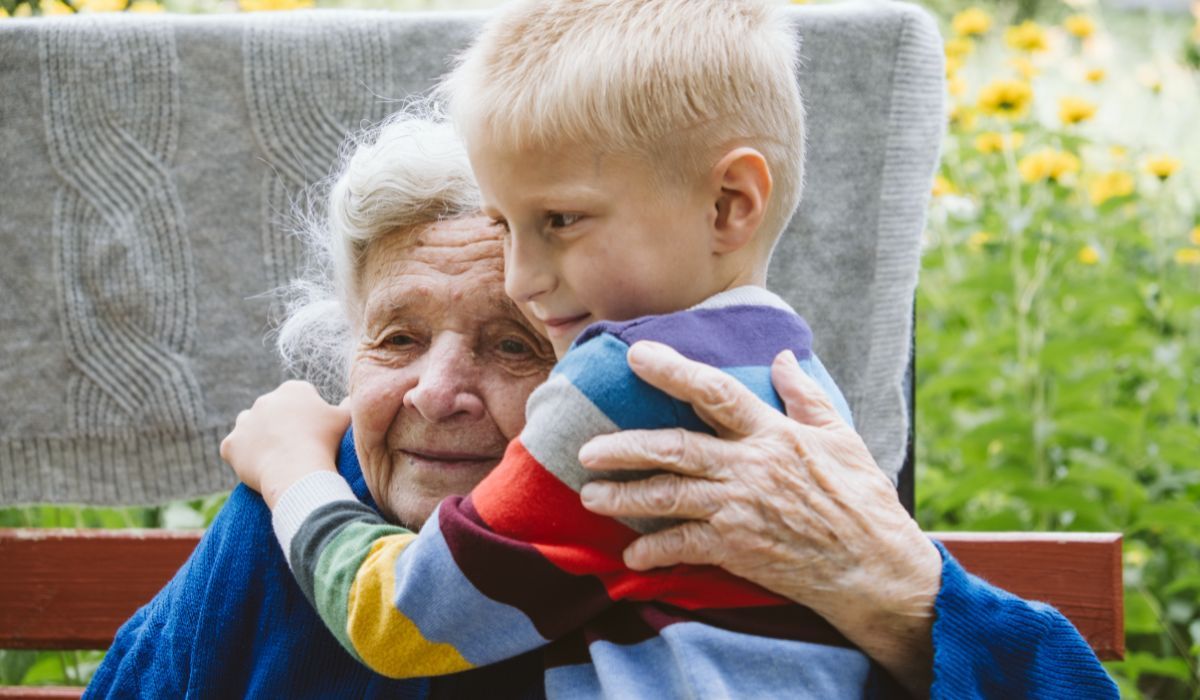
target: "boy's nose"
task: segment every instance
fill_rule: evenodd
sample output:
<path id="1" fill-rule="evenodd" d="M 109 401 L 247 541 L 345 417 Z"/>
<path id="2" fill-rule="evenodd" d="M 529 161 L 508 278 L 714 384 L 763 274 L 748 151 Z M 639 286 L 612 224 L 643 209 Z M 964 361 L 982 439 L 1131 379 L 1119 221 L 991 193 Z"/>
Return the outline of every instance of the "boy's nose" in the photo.
<path id="1" fill-rule="evenodd" d="M 544 242 L 536 236 L 521 236 L 514 233 L 509 239 L 505 248 L 505 292 L 514 302 L 523 303 L 533 300 L 539 296 L 554 289 L 556 279 L 553 262 Z"/>

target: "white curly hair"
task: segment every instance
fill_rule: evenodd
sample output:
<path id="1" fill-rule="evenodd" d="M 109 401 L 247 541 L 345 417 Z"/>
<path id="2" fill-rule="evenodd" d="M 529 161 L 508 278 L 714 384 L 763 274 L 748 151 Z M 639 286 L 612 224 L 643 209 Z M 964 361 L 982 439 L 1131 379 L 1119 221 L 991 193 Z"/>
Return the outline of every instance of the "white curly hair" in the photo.
<path id="1" fill-rule="evenodd" d="M 478 212 L 481 200 L 463 145 L 452 126 L 431 111 L 408 107 L 346 142 L 335 174 L 316 186 L 308 201 L 315 203 L 301 215 L 296 234 L 302 237 L 309 261 L 303 273 L 280 291 L 285 310 L 275 330 L 276 345 L 288 374 L 312 382 L 328 400 L 337 400 L 346 394 L 350 353 L 362 310 L 361 279 L 366 253 L 373 242 L 387 236 L 404 235 L 423 225 Z"/>

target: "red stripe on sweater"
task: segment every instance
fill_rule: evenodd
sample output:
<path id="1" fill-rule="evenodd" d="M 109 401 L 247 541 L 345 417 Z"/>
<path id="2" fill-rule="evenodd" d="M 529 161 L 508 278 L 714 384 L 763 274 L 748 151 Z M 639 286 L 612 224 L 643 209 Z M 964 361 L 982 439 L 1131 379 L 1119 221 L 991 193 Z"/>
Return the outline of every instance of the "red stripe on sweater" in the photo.
<path id="1" fill-rule="evenodd" d="M 554 565 L 572 574 L 598 576 L 613 600 L 656 600 L 685 609 L 753 607 L 780 604 L 788 601 L 716 567 L 678 566 L 646 572 L 635 572 L 625 568 L 622 558 L 624 548 L 639 536 L 637 532 L 614 519 L 598 515 L 584 508 L 577 493 L 544 468 L 517 440 L 513 440 L 501 464 L 471 493 L 471 500 L 480 517 L 498 534 L 531 544 Z"/>

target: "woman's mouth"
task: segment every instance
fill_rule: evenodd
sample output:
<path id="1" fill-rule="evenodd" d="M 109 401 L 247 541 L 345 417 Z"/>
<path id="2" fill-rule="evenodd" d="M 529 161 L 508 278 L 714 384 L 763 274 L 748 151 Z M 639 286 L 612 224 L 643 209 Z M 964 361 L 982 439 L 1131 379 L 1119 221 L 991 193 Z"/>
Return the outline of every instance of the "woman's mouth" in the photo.
<path id="1" fill-rule="evenodd" d="M 473 469 L 498 463 L 502 455 L 482 455 L 475 453 L 432 451 L 399 450 L 412 462 L 420 466 L 444 469 Z"/>

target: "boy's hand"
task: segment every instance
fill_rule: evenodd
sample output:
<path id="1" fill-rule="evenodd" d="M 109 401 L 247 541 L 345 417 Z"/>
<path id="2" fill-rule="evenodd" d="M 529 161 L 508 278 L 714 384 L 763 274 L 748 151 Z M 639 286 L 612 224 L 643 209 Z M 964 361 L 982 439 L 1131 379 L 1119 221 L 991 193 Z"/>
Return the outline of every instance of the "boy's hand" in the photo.
<path id="1" fill-rule="evenodd" d="M 287 381 L 273 391 L 258 398 L 250 410 L 239 413 L 234 429 L 221 443 L 220 456 L 231 465 L 243 483 L 262 494 L 268 506 L 273 508 L 279 497 L 293 484 L 309 474 L 318 471 L 336 471 L 335 461 L 339 443 L 350 422 L 350 412 L 346 401 L 338 407 L 325 402 L 310 383 L 299 381 Z"/>

